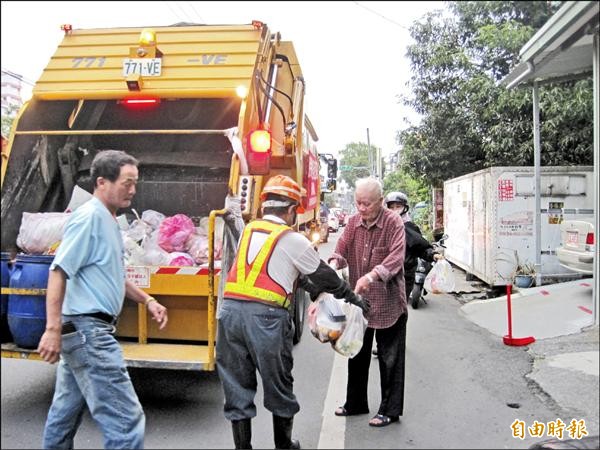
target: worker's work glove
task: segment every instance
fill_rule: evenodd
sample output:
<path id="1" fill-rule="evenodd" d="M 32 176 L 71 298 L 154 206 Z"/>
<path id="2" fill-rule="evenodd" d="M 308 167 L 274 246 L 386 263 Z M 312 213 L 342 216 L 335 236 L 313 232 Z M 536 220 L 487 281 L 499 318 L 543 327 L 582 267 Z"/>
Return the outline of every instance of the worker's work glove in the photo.
<path id="1" fill-rule="evenodd" d="M 370 302 L 364 297 L 351 291 L 345 298 L 345 301 L 349 303 L 353 304 L 359 307 L 363 310 L 363 315 L 367 315 L 370 310 Z"/>
<path id="2" fill-rule="evenodd" d="M 318 287 L 305 275 L 300 275 L 298 283 L 298 287 L 302 288 L 310 295 L 311 301 L 315 301 L 321 292 L 320 292 Z"/>
<path id="3" fill-rule="evenodd" d="M 362 309 L 364 314 L 368 313 L 370 309 L 370 304 L 368 300 L 359 295 L 352 291 L 348 283 L 342 280 L 342 286 L 334 292 L 331 293 L 337 298 L 344 298 L 345 302 L 349 303 L 354 304 Z"/>
<path id="4" fill-rule="evenodd" d="M 236 196 L 230 195 L 228 194 L 225 199 L 225 208 L 226 212 L 224 216 L 226 218 L 231 217 L 236 219 L 238 218 L 242 219 L 241 204 L 241 198 Z"/>
<path id="5" fill-rule="evenodd" d="M 225 199 L 225 208 L 226 212 L 224 213 L 223 218 L 226 228 L 231 235 L 232 239 L 237 242 L 244 228 L 244 222 L 241 210 L 241 198 L 229 192 Z"/>

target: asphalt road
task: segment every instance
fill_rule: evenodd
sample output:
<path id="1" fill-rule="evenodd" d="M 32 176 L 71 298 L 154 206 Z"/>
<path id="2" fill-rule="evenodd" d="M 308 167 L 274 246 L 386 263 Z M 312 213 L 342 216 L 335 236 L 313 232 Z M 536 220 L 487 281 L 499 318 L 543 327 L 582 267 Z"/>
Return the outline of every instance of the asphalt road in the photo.
<path id="1" fill-rule="evenodd" d="M 534 438 L 526 435 L 523 440 L 513 437 L 510 425 L 517 419 L 529 426 L 535 421 L 547 423 L 560 417 L 567 424 L 572 417 L 561 417 L 559 407 L 527 380 L 526 374 L 530 372 L 532 360 L 524 348 L 505 346 L 499 338 L 464 318 L 459 311 L 461 303 L 448 295 L 429 295 L 428 304 L 415 311 L 410 308 L 408 326 L 405 413 L 400 422 L 380 429 L 367 426 L 368 418 L 376 412 L 379 400 L 379 376 L 376 358 L 372 359 L 370 385 L 370 414 L 345 418 L 333 416 L 333 409 L 344 402 L 346 381 L 346 359 L 336 354 L 329 346 L 314 339 L 306 328 L 301 343 L 295 347 L 295 391 L 302 409 L 295 418 L 294 435 L 301 440 L 303 448 L 525 448 L 548 437 Z M 130 372 L 147 416 L 146 448 L 233 448 L 233 443 L 229 424 L 222 415 L 223 397 L 217 373 L 207 373 L 138 369 Z M 1 376 L 1 448 L 40 448 L 44 422 L 53 391 L 55 367 L 41 362 L 2 359 Z M 271 417 L 262 405 L 262 394 L 260 390 L 257 396 L 258 415 L 253 422 L 253 448 L 273 448 Z M 76 448 L 102 448 L 102 435 L 87 414 L 76 438 Z M 321 255 L 327 256 L 341 232 L 331 235 L 331 242 L 321 247 Z"/>

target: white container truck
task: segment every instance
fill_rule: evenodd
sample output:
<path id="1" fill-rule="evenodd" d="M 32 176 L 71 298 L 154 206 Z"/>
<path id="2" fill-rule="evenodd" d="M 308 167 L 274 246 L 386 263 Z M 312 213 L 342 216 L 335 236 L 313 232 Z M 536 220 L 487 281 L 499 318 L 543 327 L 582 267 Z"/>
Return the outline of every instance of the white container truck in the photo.
<path id="1" fill-rule="evenodd" d="M 444 182 L 444 229 L 449 237 L 446 241 L 447 248 L 445 253 L 447 260 L 492 286 L 503 286 L 512 282 L 517 262 L 534 264 L 536 259 L 534 218 L 535 210 L 535 190 L 534 167 L 492 167 L 449 180 Z M 542 282 L 580 277 L 576 273 L 560 266 L 555 250 L 560 244 L 560 223 L 564 220 L 573 219 L 593 221 L 594 207 L 593 166 L 561 167 L 541 167 L 541 269 Z"/>

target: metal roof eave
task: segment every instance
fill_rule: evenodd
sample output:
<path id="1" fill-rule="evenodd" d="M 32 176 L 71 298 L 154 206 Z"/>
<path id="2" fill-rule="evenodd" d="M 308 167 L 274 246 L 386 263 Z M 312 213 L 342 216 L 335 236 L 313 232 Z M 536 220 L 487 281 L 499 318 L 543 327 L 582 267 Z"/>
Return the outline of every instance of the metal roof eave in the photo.
<path id="1" fill-rule="evenodd" d="M 510 88 L 522 83 L 527 83 L 535 79 L 550 81 L 555 78 L 564 79 L 569 73 L 579 77 L 583 73 L 591 72 L 592 66 L 593 39 L 591 33 L 598 32 L 598 18 L 600 14 L 600 4 L 595 1 L 585 1 L 583 2 L 567 2 L 523 47 L 520 52 L 521 62 L 499 83 Z"/>
<path id="2" fill-rule="evenodd" d="M 583 29 L 589 21 L 599 14 L 599 3 L 595 1 L 568 1 L 555 13 L 541 29 L 537 31 L 531 39 L 524 45 L 520 51 L 520 59 L 523 61 L 531 60 L 541 53 L 551 51 L 560 46 L 574 34 Z"/>

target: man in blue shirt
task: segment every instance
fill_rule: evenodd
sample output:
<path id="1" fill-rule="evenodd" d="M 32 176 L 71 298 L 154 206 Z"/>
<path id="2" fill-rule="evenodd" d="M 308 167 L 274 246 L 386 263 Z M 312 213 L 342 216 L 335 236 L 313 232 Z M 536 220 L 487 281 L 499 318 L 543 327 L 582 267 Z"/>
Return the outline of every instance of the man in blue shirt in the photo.
<path id="1" fill-rule="evenodd" d="M 53 363 L 59 361 L 55 390 L 44 431 L 43 448 L 73 448 L 75 434 L 80 423 L 86 406 L 104 434 L 104 448 L 143 448 L 145 416 L 126 369 L 120 345 L 114 336 L 116 320 L 121 311 L 125 295 L 134 301 L 146 305 L 151 316 L 164 328 L 168 320 L 166 308 L 125 278 L 124 248 L 116 217 L 118 209 L 129 207 L 135 194 L 138 177 L 138 160 L 122 151 L 106 150 L 98 153 L 92 162 L 91 177 L 94 183 L 94 196 L 73 213 L 65 229 L 63 238 L 50 269 L 46 299 L 47 325 L 37 350 L 46 362 Z"/>

